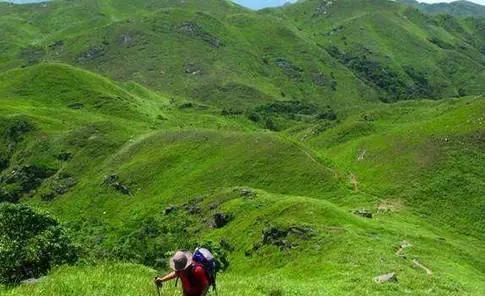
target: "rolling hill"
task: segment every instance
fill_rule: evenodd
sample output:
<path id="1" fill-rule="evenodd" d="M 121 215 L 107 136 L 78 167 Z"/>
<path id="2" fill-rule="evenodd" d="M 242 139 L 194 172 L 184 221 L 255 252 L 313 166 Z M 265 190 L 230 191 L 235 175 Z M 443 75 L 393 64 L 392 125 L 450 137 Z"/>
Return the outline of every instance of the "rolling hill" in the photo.
<path id="1" fill-rule="evenodd" d="M 376 288 L 371 277 L 387 271 L 398 270 L 402 282 L 399 286 L 381 287 L 383 295 L 397 295 L 408 289 L 422 294 L 431 287 L 440 293 L 454 294 L 450 289 L 471 295 L 479 295 L 481 274 L 473 274 L 474 268 L 481 268 L 482 233 L 480 180 L 483 145 L 483 98 L 405 103 L 381 106 L 354 112 L 341 122 L 324 120 L 299 121 L 299 127 L 278 133 L 266 132 L 244 115 L 223 116 L 218 109 L 188 107 L 186 102 L 172 102 L 139 86 L 119 84 L 95 74 L 60 64 L 42 64 L 7 72 L 1 80 L 3 139 L 2 199 L 12 196 L 35 207 L 47 209 L 65 222 L 87 258 L 136 262 L 164 268 L 159 255 L 180 247 L 190 248 L 205 241 L 224 250 L 230 263 L 227 275 L 223 277 L 222 292 L 239 294 L 233 284 L 257 296 L 279 290 L 295 295 L 316 295 L 322 290 L 337 294 L 358 279 L 363 285 L 359 287 L 352 286 L 356 293 Z M 431 281 L 422 270 L 413 268 L 413 263 L 395 255 L 393 250 L 404 239 L 417 246 L 409 256 L 436 272 Z M 235 275 L 250 272 L 254 274 L 272 273 L 287 283 L 282 287 L 273 287 L 266 276 L 256 281 Z M 94 269 L 92 278 L 77 270 L 60 271 L 59 277 L 81 277 L 88 283 L 101 280 Z M 319 276 L 310 269 L 305 273 L 294 273 L 310 263 L 325 270 L 324 276 Z M 364 207 L 374 213 L 374 219 L 361 218 L 351 212 Z M 215 214 L 227 215 L 227 225 L 214 226 Z M 351 269 L 356 264 L 362 267 L 344 277 L 337 276 L 340 272 Z M 57 283 L 46 283 L 51 294 L 59 293 Z M 109 293 L 111 283 L 107 282 L 96 289 Z M 24 288 L 7 292 L 22 295 Z M 146 275 L 141 269 L 134 277 Z M 355 161 L 364 152 L 363 160 Z"/>
<path id="2" fill-rule="evenodd" d="M 0 286 L 0 295 L 144 295 L 155 293 L 150 281 L 155 274 L 167 269 L 167 259 L 175 249 L 208 246 L 222 259 L 221 295 L 481 295 L 485 293 L 484 192 L 485 81 L 482 20 L 427 15 L 400 4 L 381 0 L 304 1 L 280 8 L 254 12 L 226 1 L 127 1 L 61 0 L 42 5 L 0 5 L 0 109 L 0 202 L 20 203 L 56 216 L 77 246 L 81 261 L 75 266 L 58 266 L 44 278 L 15 286 Z M 393 272 L 397 282 L 377 284 L 374 277 Z M 178 295 L 175 288 L 167 284 L 163 293 Z"/>
<path id="3" fill-rule="evenodd" d="M 328 7 L 317 1 L 305 1 L 279 9 L 254 12 L 223 0 L 199 1 L 110 1 L 78 0 L 69 2 L 55 1 L 42 8 L 37 5 L 5 6 L 2 10 L 2 21 L 11 29 L 2 31 L 5 49 L 0 60 L 0 68 L 4 69 L 41 62 L 63 62 L 97 72 L 116 80 L 137 82 L 170 95 L 196 98 L 205 103 L 241 109 L 256 105 L 259 101 L 292 100 L 305 100 L 325 106 L 330 104 L 336 108 L 350 106 L 357 102 L 381 100 L 392 101 L 413 98 L 434 98 L 480 94 L 484 71 L 483 40 L 480 35 L 483 21 L 471 24 L 461 20 L 427 16 L 398 4 L 383 0 L 365 1 L 341 1 Z"/>
<path id="4" fill-rule="evenodd" d="M 449 3 L 436 3 L 434 4 L 420 3 L 414 0 L 400 0 L 401 3 L 413 6 L 426 13 L 433 14 L 448 14 L 459 17 L 485 17 L 485 6 L 481 5 L 468 1 L 456 1 Z"/>

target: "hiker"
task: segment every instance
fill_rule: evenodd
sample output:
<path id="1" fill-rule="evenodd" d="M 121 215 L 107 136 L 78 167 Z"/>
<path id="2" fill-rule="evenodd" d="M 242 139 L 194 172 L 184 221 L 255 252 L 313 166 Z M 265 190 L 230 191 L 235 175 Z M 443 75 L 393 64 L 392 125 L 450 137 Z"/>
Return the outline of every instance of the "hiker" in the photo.
<path id="1" fill-rule="evenodd" d="M 211 280 L 208 272 L 203 264 L 194 260 L 198 256 L 194 256 L 189 252 L 178 251 L 170 260 L 170 266 L 173 271 L 165 276 L 155 278 L 155 284 L 160 287 L 165 282 L 176 279 L 180 279 L 181 280 L 184 296 L 205 296 L 207 293 L 211 284 Z M 199 251 L 197 249 L 195 255 L 197 255 Z"/>

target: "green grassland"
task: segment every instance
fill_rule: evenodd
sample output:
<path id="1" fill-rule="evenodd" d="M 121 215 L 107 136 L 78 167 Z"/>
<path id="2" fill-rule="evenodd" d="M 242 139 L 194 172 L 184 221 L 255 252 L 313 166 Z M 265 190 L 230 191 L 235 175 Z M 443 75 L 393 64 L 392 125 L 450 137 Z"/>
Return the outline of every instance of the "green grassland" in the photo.
<path id="1" fill-rule="evenodd" d="M 415 7 L 420 10 L 426 13 L 433 14 L 448 14 L 456 16 L 465 17 L 471 16 L 478 17 L 485 17 L 485 7 L 481 5 L 468 1 L 458 1 L 450 3 L 436 3 L 434 4 L 420 3 L 414 0 L 400 0 L 399 2 Z"/>
<path id="2" fill-rule="evenodd" d="M 391 101 L 413 98 L 435 98 L 479 94 L 483 92 L 484 68 L 482 18 L 473 21 L 424 15 L 414 9 L 388 1 L 339 1 L 330 5 L 310 0 L 282 9 L 254 12 L 223 0 L 199 1 L 111 1 L 77 0 L 68 2 L 54 1 L 41 8 L 37 5 L 10 6 L 2 3 L 1 15 L 7 29 L 1 31 L 3 39 L 0 69 L 29 65 L 44 61 L 69 63 L 123 81 L 134 81 L 170 95 L 191 97 L 203 102 L 240 110 L 266 101 L 283 100 L 303 100 L 339 108 L 379 99 Z"/>
<path id="3" fill-rule="evenodd" d="M 284 8 L 253 12 L 224 1 L 75 1 L 23 6 L 0 5 L 1 30 L 0 83 L 0 202 L 20 202 L 51 213 L 60 221 L 79 248 L 81 260 L 76 266 L 59 266 L 37 283 L 0 288 L 0 295 L 155 295 L 152 276 L 167 270 L 167 259 L 175 249 L 206 245 L 227 261 L 219 281 L 220 295 L 485 295 L 484 192 L 485 184 L 484 159 L 485 113 L 482 20 L 429 17 L 401 5 L 383 1 L 339 1 L 328 7 L 311 0 Z M 390 272 L 397 273 L 398 283 L 376 284 L 372 278 Z M 163 295 L 181 295 L 171 283 L 164 288 Z M 354 213 L 359 208 L 373 213 L 372 220 Z M 216 213 L 228 218 L 223 225 L 215 225 Z"/>
<path id="4" fill-rule="evenodd" d="M 163 255 L 179 247 L 191 248 L 198 244 L 213 243 L 227 254 L 230 264 L 221 281 L 221 293 L 229 295 L 264 295 L 280 290 L 285 295 L 345 294 L 350 289 L 356 293 L 376 292 L 385 295 L 398 295 L 408 291 L 424 295 L 430 291 L 445 295 L 478 295 L 483 291 L 482 220 L 481 165 L 483 149 L 483 98 L 475 97 L 437 101 L 406 102 L 394 105 L 376 105 L 373 109 L 349 110 L 345 119 L 338 122 L 314 119 L 299 122 L 299 127 L 276 133 L 265 130 L 242 114 L 222 116 L 218 108 L 183 107 L 187 102 L 175 102 L 133 84 L 123 85 L 94 74 L 62 64 L 46 64 L 7 72 L 2 80 L 2 120 L 7 127 L 18 121 L 29 122 L 33 127 L 17 138 L 13 151 L 4 150 L 10 165 L 3 173 L 27 163 L 57 171 L 31 192 L 21 192 L 20 198 L 33 206 L 47 209 L 64 222 L 90 262 L 100 260 L 121 260 L 166 268 Z M 80 295 L 92 289 L 110 295 L 120 289 L 127 289 L 126 295 L 149 293 L 151 288 L 147 280 L 151 273 L 140 267 L 109 265 L 98 267 L 62 268 L 37 288 L 21 287 L 4 293 L 40 293 Z M 302 233 L 289 231 L 284 240 L 263 243 L 262 234 L 268 227 L 281 230 L 302 229 Z M 400 283 L 380 287 L 371 280 L 374 276 L 391 271 L 399 272 Z M 44 198 L 66 175 L 77 181 L 66 193 L 50 198 Z M 128 196 L 103 183 L 104 178 L 114 174 L 131 190 Z M 116 280 L 95 284 L 111 273 L 140 278 L 118 288 Z M 220 212 L 230 214 L 233 220 L 218 230 L 211 225 L 213 215 Z M 350 211 L 365 207 L 376 213 L 373 220 L 357 217 Z M 412 244 L 404 259 L 394 254 L 404 239 Z M 432 277 L 412 264 L 413 258 L 434 271 Z M 348 174 L 354 174 L 360 183 L 356 191 L 351 183 Z M 61 153 L 71 153 L 70 160 L 58 160 Z M 3 136 L 4 146 L 12 144 L 12 137 Z M 244 188 L 252 188 L 249 198 L 241 193 Z M 170 205 L 176 208 L 173 213 L 163 214 Z M 365 148 L 366 154 L 362 161 L 356 159 Z"/>

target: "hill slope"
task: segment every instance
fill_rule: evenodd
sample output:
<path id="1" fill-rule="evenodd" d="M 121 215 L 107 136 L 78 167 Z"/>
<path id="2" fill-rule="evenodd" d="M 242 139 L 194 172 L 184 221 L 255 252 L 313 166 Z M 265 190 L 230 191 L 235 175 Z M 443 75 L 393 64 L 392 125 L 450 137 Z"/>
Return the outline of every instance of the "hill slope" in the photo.
<path id="1" fill-rule="evenodd" d="M 343 64 L 359 78 L 380 91 L 382 101 L 391 101 L 413 97 L 436 98 L 468 94 L 479 94 L 483 92 L 482 85 L 485 80 L 483 69 L 483 54 L 480 46 L 470 45 L 463 40 L 473 39 L 482 40 L 464 28 L 460 21 L 451 17 L 443 18 L 430 18 L 412 9 L 407 9 L 400 5 L 389 1 L 340 1 L 331 3 L 308 0 L 288 7 L 276 13 L 282 12 L 297 23 L 297 26 L 332 56 Z M 458 69 L 463 66 L 470 70 L 464 71 Z"/>
<path id="2" fill-rule="evenodd" d="M 85 258 L 130 261 L 166 269 L 164 254 L 178 248 L 192 248 L 202 243 L 216 249 L 230 262 L 221 281 L 221 292 L 239 296 L 243 290 L 253 295 L 284 293 L 291 295 L 319 295 L 322 290 L 337 295 L 352 289 L 356 295 L 371 290 L 383 295 L 399 295 L 407 291 L 425 295 L 430 288 L 443 295 L 480 295 L 483 277 L 482 240 L 481 162 L 483 151 L 483 98 L 377 105 L 371 110 L 350 112 L 342 122 L 325 120 L 302 121 L 285 132 L 267 132 L 243 115 L 221 115 L 221 109 L 212 109 L 192 103 L 172 101 L 133 84 L 123 85 L 89 72 L 60 64 L 43 64 L 7 72 L 0 80 L 1 120 L 5 132 L 2 137 L 2 200 L 11 199 L 49 210 L 63 221 L 82 248 Z M 3 291 L 8 295 L 66 292 L 68 296 L 87 292 L 108 269 L 115 273 L 132 267 L 111 266 L 66 268 L 38 285 Z M 374 276 L 391 271 L 398 272 L 400 285 L 378 286 L 371 280 Z M 140 278 L 125 288 L 147 291 L 149 284 Z M 405 259 L 395 254 L 404 239 L 411 243 Z M 108 281 L 95 289 L 101 294 L 112 295 L 112 283 Z M 373 213 L 373 220 L 352 213 L 362 207 Z M 140 272 L 127 273 L 127 277 L 144 277 L 152 274 L 140 267 Z M 416 266 L 413 260 L 432 270 L 432 278 Z M 365 151 L 362 161 L 354 160 Z M 216 223 L 216 214 L 225 219 Z M 256 279 L 243 274 L 255 274 Z M 467 207 L 472 202 L 476 208 Z"/>
<path id="3" fill-rule="evenodd" d="M 433 14 L 449 14 L 454 16 L 463 17 L 485 17 L 485 6 L 481 5 L 468 1 L 460 0 L 462 1 L 456 1 L 449 3 L 435 3 L 437 4 L 420 3 L 414 0 L 399 0 L 398 2 L 415 7 L 426 13 Z"/>
<path id="4" fill-rule="evenodd" d="M 34 64 L 43 61 L 59 61 L 75 65 L 104 74 L 116 80 L 133 80 L 150 87 L 175 95 L 194 97 L 205 103 L 243 110 L 264 102 L 279 100 L 303 100 L 339 108 L 351 106 L 358 102 L 381 100 L 390 101 L 413 98 L 437 98 L 480 93 L 484 66 L 483 45 L 480 36 L 480 20 L 476 31 L 455 18 L 443 19 L 426 16 L 386 0 L 362 1 L 340 1 L 327 7 L 317 1 L 307 1 L 279 9 L 254 12 L 225 1 L 187 1 L 151 1 L 137 2 L 117 0 L 105 1 L 84 0 L 71 2 L 56 1 L 45 6 L 4 6 L 2 22 L 10 30 L 2 30 L 5 50 L 0 59 L 0 68 L 7 69 L 20 65 Z"/>
<path id="5" fill-rule="evenodd" d="M 61 221 L 78 247 L 83 264 L 59 267 L 38 283 L 0 288 L 0 295 L 138 295 L 154 292 L 149 281 L 156 272 L 142 265 L 166 271 L 168 257 L 176 249 L 206 246 L 215 251 L 223 269 L 219 287 L 224 295 L 431 295 L 481 295 L 485 293 L 484 199 L 484 41 L 483 20 L 424 15 L 416 10 L 387 0 L 302 1 L 287 7 L 254 12 L 222 0 L 196 1 L 59 0 L 43 5 L 16 6 L 0 4 L 0 85 L 0 202 L 22 203 L 50 212 Z M 399 281 L 377 285 L 372 278 L 394 271 Z M 166 287 L 169 294 L 177 295 L 176 288 Z"/>

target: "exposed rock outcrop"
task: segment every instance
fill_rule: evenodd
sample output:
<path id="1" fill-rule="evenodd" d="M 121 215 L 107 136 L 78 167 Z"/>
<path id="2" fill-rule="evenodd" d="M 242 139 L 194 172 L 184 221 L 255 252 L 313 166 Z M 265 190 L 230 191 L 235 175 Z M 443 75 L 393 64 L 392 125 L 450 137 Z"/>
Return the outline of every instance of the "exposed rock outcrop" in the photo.
<path id="1" fill-rule="evenodd" d="M 119 176 L 115 175 L 108 175 L 110 176 L 106 176 L 103 182 L 104 185 L 108 186 L 121 193 L 125 195 L 131 195 L 131 191 L 127 185 L 123 184 L 120 180 Z"/>

